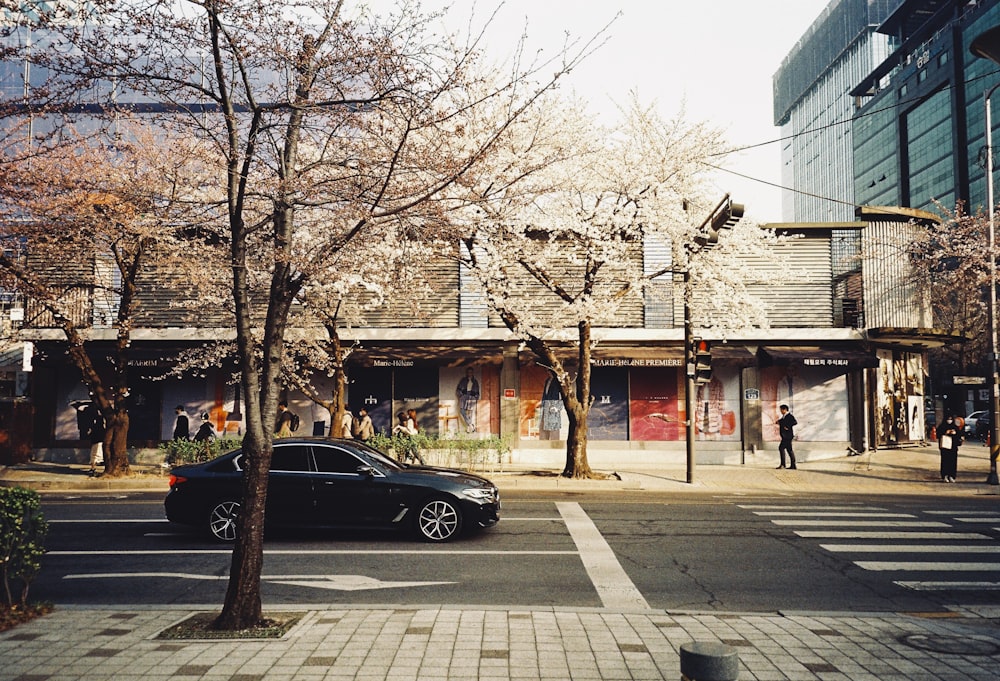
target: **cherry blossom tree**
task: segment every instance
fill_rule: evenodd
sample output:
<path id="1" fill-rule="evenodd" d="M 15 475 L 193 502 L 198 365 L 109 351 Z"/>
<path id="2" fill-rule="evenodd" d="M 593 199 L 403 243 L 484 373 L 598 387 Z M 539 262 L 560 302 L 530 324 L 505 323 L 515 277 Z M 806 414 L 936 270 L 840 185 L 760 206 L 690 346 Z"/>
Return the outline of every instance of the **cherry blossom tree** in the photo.
<path id="1" fill-rule="evenodd" d="M 413 229 L 400 232 L 392 227 L 377 224 L 370 227 L 363 239 L 353 240 L 311 277 L 298 296 L 301 307 L 296 311 L 294 326 L 298 329 L 311 329 L 290 339 L 289 356 L 284 366 L 284 382 L 331 413 L 331 437 L 351 437 L 342 427 L 346 406 L 347 381 L 346 362 L 359 343 L 343 343 L 341 330 L 367 323 L 370 315 L 380 311 L 384 315 L 402 314 L 411 319 L 425 318 L 437 292 L 428 278 L 426 263 L 436 255 L 435 248 Z M 330 384 L 332 378 L 332 390 L 325 394 L 320 387 Z"/>
<path id="2" fill-rule="evenodd" d="M 106 426 L 104 446 L 106 462 L 104 476 L 119 477 L 130 473 L 127 449 L 131 334 L 141 309 L 137 291 L 142 279 L 154 268 L 162 275 L 191 266 L 175 255 L 186 236 L 177 226 L 193 221 L 188 200 L 178 200 L 178 188 L 189 186 L 201 167 L 183 140 L 167 140 L 138 125 L 120 119 L 111 138 L 99 131 L 83 135 L 64 127 L 59 142 L 35 140 L 35 145 L 10 148 L 0 174 L 3 190 L 0 271 L 27 296 L 29 304 L 25 327 L 53 326 L 61 330 L 66 340 L 68 357 L 78 370 Z M 115 336 L 110 354 L 95 339 L 95 319 L 101 315 Z M 171 152 L 166 154 L 158 145 L 167 142 Z M 110 358 L 110 369 L 102 368 Z"/>
<path id="3" fill-rule="evenodd" d="M 430 231 L 454 205 L 444 200 L 451 188 L 471 181 L 507 130 L 595 45 L 594 41 L 570 45 L 543 61 L 516 61 L 505 70 L 483 60 L 476 30 L 465 36 L 436 34 L 434 18 L 420 14 L 418 5 L 403 1 L 391 14 L 380 18 L 343 0 L 287 2 L 252 0 L 146 0 L 140 3 L 91 0 L 91 21 L 49 27 L 59 35 L 48 38 L 46 50 L 25 51 L 21 57 L 86 89 L 112 84 L 110 116 L 128 103 L 168 130 L 177 130 L 203 145 L 203 158 L 216 168 L 216 188 L 223 197 L 221 218 L 198 225 L 218 232 L 227 246 L 240 380 L 246 397 L 242 505 L 225 604 L 215 626 L 228 629 L 246 628 L 260 622 L 263 520 L 275 416 L 286 362 L 289 320 L 294 305 L 348 245 L 376 230 L 391 243 L 400 243 L 411 230 Z"/>
<path id="4" fill-rule="evenodd" d="M 912 271 L 922 289 L 930 290 L 935 327 L 947 329 L 968 339 L 965 343 L 944 346 L 931 352 L 931 357 L 937 369 L 953 374 L 975 370 L 988 371 L 989 364 L 988 305 L 989 268 L 988 253 L 988 215 L 983 211 L 973 214 L 966 213 L 962 204 L 953 209 L 937 206 L 944 216 L 942 220 L 919 233 L 918 237 L 901 245 L 899 256 L 910 260 L 914 265 Z"/>
<path id="5" fill-rule="evenodd" d="M 582 113 L 578 103 L 550 101 L 539 115 L 521 119 L 505 140 L 506 167 L 468 189 L 469 223 L 456 256 L 474 276 L 490 307 L 558 381 L 569 422 L 564 477 L 594 477 L 587 460 L 587 420 L 591 404 L 590 373 L 592 350 L 600 341 L 600 327 L 642 326 L 643 302 L 671 293 L 673 276 L 688 273 L 693 288 L 714 301 L 695 322 L 701 328 L 743 328 L 767 323 L 762 304 L 747 293 L 746 269 L 738 265 L 740 255 L 767 255 L 774 236 L 758 228 L 742 229 L 716 247 L 692 258 L 698 228 L 714 202 L 706 185 L 707 163 L 716 164 L 724 142 L 719 132 L 706 125 L 661 119 L 652 107 L 643 107 L 635 100 L 616 129 L 602 129 Z M 649 255 L 665 248 L 671 255 L 663 262 L 652 261 Z"/>

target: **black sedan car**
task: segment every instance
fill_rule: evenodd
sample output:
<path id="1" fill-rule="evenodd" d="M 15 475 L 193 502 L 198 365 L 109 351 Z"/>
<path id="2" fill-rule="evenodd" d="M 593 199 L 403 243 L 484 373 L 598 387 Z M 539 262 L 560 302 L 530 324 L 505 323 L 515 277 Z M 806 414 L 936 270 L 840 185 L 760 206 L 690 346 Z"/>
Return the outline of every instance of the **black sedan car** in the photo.
<path id="1" fill-rule="evenodd" d="M 284 438 L 275 442 L 269 477 L 265 519 L 268 527 L 404 528 L 412 530 L 424 540 L 438 542 L 454 539 L 463 529 L 490 527 L 499 521 L 500 501 L 497 486 L 482 477 L 453 469 L 404 466 L 384 454 L 357 441 L 319 438 Z M 241 496 L 242 450 L 236 450 L 204 463 L 182 465 L 171 470 L 170 490 L 165 500 L 166 516 L 172 522 L 206 528 L 217 540 L 234 541 Z"/>

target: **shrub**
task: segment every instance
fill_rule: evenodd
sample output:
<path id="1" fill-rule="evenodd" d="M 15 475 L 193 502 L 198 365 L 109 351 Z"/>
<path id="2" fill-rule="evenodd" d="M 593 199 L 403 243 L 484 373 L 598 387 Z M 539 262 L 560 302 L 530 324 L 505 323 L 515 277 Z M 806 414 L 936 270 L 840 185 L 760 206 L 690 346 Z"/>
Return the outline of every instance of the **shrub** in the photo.
<path id="1" fill-rule="evenodd" d="M 448 453 L 449 465 L 468 470 L 473 470 L 491 466 L 502 462 L 504 456 L 511 452 L 510 439 L 493 435 L 484 438 L 459 436 L 455 437 L 446 437 L 430 436 L 422 432 L 414 436 L 388 435 L 378 432 L 368 442 L 372 447 L 400 458 L 408 443 L 412 442 L 421 451 L 435 450 Z"/>
<path id="2" fill-rule="evenodd" d="M 48 528 L 40 509 L 40 497 L 36 491 L 18 487 L 0 488 L 0 570 L 3 580 L 5 605 L 10 608 L 16 605 L 25 606 L 30 585 L 40 570 L 40 560 L 45 551 L 43 544 Z M 16 580 L 22 582 L 19 597 L 15 603 L 11 582 Z"/>
<path id="3" fill-rule="evenodd" d="M 172 465 L 201 462 L 210 460 L 222 454 L 240 447 L 242 443 L 242 437 L 226 437 L 224 438 L 214 438 L 204 441 L 198 442 L 186 440 L 172 440 L 161 443 L 158 448 L 163 454 L 165 462 Z"/>

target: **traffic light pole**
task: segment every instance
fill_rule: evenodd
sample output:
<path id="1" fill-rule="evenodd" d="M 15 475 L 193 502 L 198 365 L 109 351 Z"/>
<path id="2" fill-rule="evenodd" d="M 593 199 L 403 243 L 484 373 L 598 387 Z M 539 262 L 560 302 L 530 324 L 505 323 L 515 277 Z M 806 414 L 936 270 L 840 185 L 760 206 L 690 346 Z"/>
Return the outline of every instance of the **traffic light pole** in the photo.
<path id="1" fill-rule="evenodd" d="M 697 358 L 693 345 L 693 324 L 690 303 L 692 295 L 690 277 L 691 259 L 703 249 L 710 248 L 718 241 L 719 234 L 722 230 L 731 228 L 743 215 L 745 206 L 731 202 L 729 194 L 727 194 L 700 226 L 694 238 L 694 243 L 686 245 L 688 257 L 683 270 L 683 289 L 684 303 L 683 308 L 685 367 L 685 391 L 687 482 L 692 484 L 695 478 L 696 458 L 695 453 L 696 417 L 694 413 L 695 405 L 695 392 L 698 379 L 696 367 Z"/>
<path id="2" fill-rule="evenodd" d="M 684 301 L 683 311 L 684 323 L 685 372 L 686 378 L 685 388 L 686 440 L 687 483 L 693 483 L 695 475 L 695 449 L 694 445 L 695 435 L 694 397 L 695 387 L 695 358 L 693 350 L 693 334 L 690 304 L 690 278 L 689 269 L 685 268 L 683 273 Z"/>

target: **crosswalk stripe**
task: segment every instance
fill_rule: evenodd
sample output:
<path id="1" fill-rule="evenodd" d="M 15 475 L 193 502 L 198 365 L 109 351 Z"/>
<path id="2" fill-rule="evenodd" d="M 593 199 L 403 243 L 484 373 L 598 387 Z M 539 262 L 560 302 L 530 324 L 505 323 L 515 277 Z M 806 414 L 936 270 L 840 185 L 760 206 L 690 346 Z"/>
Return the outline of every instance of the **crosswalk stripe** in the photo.
<path id="1" fill-rule="evenodd" d="M 877 545 L 861 544 L 820 544 L 821 548 L 833 552 L 866 553 L 1000 553 L 1000 545 L 995 544 L 968 546 L 951 544 L 947 545 L 901 545 L 881 544 Z M 1000 563 L 995 567 L 1000 568 Z"/>
<path id="2" fill-rule="evenodd" d="M 900 561 L 855 561 L 856 565 L 866 570 L 875 571 L 937 571 L 960 572 L 992 572 L 1000 568 L 1000 563 L 990 562 L 971 562 L 967 563 L 950 561 L 951 562 L 924 562 L 916 561 L 912 562 Z"/>
<path id="3" fill-rule="evenodd" d="M 921 554 L 927 556 L 946 554 L 950 557 L 965 554 L 1000 554 L 1000 543 L 959 544 L 955 541 L 992 540 L 990 536 L 977 532 L 950 531 L 958 523 L 1000 523 L 995 511 L 961 510 L 920 512 L 942 520 L 890 520 L 894 518 L 917 518 L 915 514 L 882 512 L 878 509 L 854 507 L 796 507 L 775 505 L 743 507 L 779 526 L 791 526 L 816 529 L 793 529 L 794 534 L 802 538 L 859 540 L 866 543 L 823 543 L 819 545 L 823 550 L 839 554 Z M 996 573 L 1000 568 L 1000 562 L 924 561 L 881 561 L 853 560 L 854 564 L 865 570 L 887 572 L 897 571 L 958 573 L 977 572 Z M 1000 582 L 970 581 L 911 581 L 894 581 L 901 587 L 916 591 L 970 591 L 990 592 L 1000 590 Z M 893 543 L 889 540 L 915 541 L 928 540 L 929 544 Z"/>
<path id="4" fill-rule="evenodd" d="M 648 609 L 649 605 L 640 591 L 633 583 L 610 546 L 591 519 L 577 502 L 556 502 L 556 508 L 565 521 L 566 527 L 577 548 L 584 567 L 605 608 L 639 608 Z"/>
<path id="5" fill-rule="evenodd" d="M 873 531 L 803 530 L 794 533 L 802 538 L 837 539 L 866 539 L 881 540 L 902 539 L 906 540 L 915 539 L 940 540 L 985 540 L 993 538 L 983 534 L 967 532 L 930 532 L 916 531 L 886 532 Z"/>

